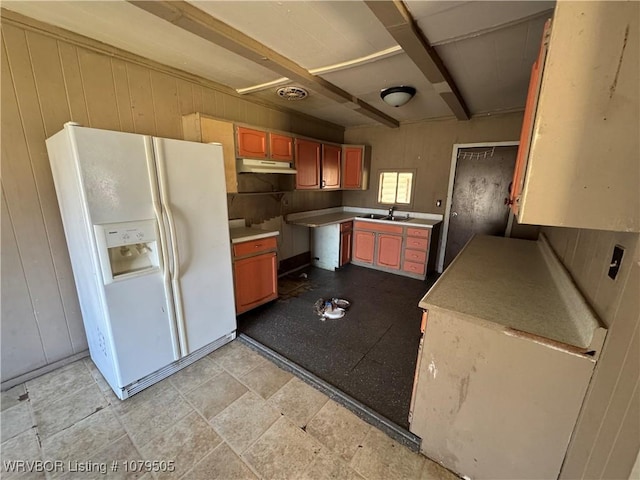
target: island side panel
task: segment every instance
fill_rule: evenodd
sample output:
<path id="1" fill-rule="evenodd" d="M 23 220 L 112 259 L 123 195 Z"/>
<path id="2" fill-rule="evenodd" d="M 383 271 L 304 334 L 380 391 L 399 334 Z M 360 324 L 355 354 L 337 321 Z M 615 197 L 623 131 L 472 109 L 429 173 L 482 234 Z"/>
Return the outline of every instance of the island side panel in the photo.
<path id="1" fill-rule="evenodd" d="M 557 478 L 594 365 L 593 359 L 569 353 L 532 341 L 505 335 L 501 326 L 487 322 L 479 322 L 451 311 L 430 308 L 428 315 L 412 420 L 410 430 L 422 438 L 421 452 L 462 476 L 473 478 Z"/>

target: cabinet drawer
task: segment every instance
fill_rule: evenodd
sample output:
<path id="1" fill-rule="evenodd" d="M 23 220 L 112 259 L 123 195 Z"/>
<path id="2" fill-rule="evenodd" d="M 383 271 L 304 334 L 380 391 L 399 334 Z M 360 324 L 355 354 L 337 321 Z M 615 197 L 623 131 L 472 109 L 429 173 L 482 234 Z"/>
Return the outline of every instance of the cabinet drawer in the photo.
<path id="1" fill-rule="evenodd" d="M 354 224 L 355 229 L 372 231 L 376 232 L 402 234 L 403 226 L 392 225 L 383 223 L 367 222 L 355 221 Z"/>
<path id="2" fill-rule="evenodd" d="M 351 231 L 353 228 L 353 222 L 344 222 L 340 224 L 340 232 L 344 232 Z"/>
<path id="3" fill-rule="evenodd" d="M 409 272 L 417 274 L 422 275 L 425 273 L 425 264 L 423 263 L 418 263 L 409 261 L 405 261 L 403 265 L 403 270 Z"/>
<path id="4" fill-rule="evenodd" d="M 426 251 L 428 247 L 428 238 L 407 237 L 406 242 L 406 247 L 412 249 L 421 250 Z"/>
<path id="5" fill-rule="evenodd" d="M 426 251 L 415 250 L 405 249 L 405 252 L 404 257 L 406 261 L 425 263 L 426 261 Z"/>
<path id="6" fill-rule="evenodd" d="M 417 237 L 428 238 L 429 236 L 429 231 L 428 229 L 418 228 L 414 228 L 408 227 L 407 230 L 407 236 L 412 237 Z"/>
<path id="7" fill-rule="evenodd" d="M 275 237 L 269 237 L 256 240 L 239 243 L 233 245 L 233 253 L 234 257 L 240 257 L 253 254 L 257 254 L 263 252 L 276 249 L 277 242 Z"/>

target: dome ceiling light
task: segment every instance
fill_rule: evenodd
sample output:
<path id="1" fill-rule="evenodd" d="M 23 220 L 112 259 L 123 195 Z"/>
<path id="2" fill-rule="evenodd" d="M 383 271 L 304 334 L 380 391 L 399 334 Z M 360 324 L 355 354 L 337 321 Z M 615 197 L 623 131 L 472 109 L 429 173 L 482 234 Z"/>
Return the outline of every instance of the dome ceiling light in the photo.
<path id="1" fill-rule="evenodd" d="M 398 107 L 403 105 L 410 101 L 416 93 L 416 88 L 409 86 L 397 86 L 386 88 L 381 90 L 380 95 L 383 101 L 390 105 L 394 107 Z"/>

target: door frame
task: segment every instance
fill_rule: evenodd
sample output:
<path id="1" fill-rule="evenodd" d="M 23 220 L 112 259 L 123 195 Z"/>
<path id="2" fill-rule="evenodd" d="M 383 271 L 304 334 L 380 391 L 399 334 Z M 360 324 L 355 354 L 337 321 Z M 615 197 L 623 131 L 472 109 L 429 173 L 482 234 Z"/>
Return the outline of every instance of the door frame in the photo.
<path id="1" fill-rule="evenodd" d="M 451 207 L 457 162 L 459 150 L 467 148 L 486 147 L 498 147 L 519 146 L 520 141 L 503 141 L 501 142 L 488 142 L 461 144 L 454 144 L 453 146 L 449 178 L 449 182 L 445 207 L 443 228 L 439 246 L 439 250 L 436 268 L 437 272 L 442 273 L 444 269 L 446 243 L 448 236 L 449 223 L 451 211 Z M 510 236 L 511 229 L 513 221 L 513 214 L 510 210 L 507 227 L 505 235 Z"/>

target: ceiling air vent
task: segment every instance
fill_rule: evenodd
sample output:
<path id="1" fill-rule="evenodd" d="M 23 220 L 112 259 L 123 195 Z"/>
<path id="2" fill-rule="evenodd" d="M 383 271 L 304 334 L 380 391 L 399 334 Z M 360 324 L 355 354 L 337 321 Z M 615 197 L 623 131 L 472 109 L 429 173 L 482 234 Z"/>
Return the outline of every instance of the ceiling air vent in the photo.
<path id="1" fill-rule="evenodd" d="M 294 86 L 288 86 L 277 89 L 278 96 L 284 99 L 293 101 L 305 99 L 308 95 L 308 92 L 304 89 L 300 87 Z"/>

